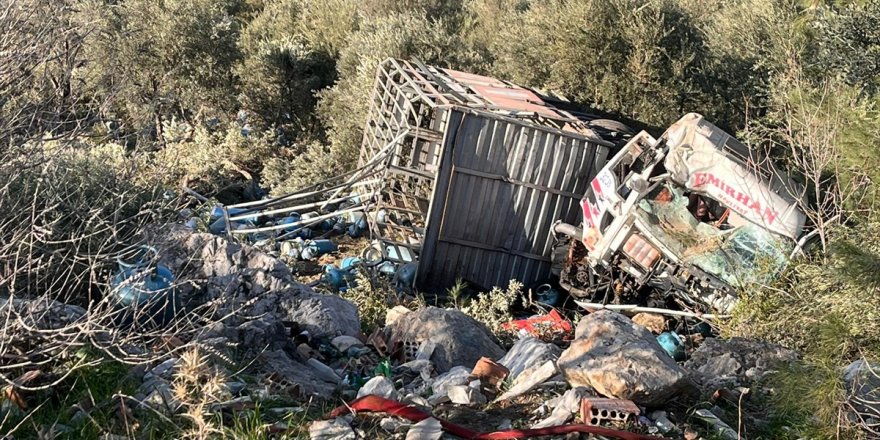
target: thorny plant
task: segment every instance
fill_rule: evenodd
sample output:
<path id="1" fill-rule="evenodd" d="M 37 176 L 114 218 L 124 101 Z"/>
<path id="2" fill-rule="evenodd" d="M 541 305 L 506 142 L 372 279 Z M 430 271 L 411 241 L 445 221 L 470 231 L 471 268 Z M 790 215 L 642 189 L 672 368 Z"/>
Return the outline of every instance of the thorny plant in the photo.
<path id="1" fill-rule="evenodd" d="M 18 151 L 6 154 L 0 164 L 0 293 L 0 385 L 5 387 L 4 396 L 18 403 L 65 385 L 77 370 L 100 364 L 110 359 L 129 365 L 148 364 L 189 348 L 194 335 L 208 324 L 225 318 L 217 313 L 218 303 L 210 301 L 199 305 L 179 308 L 171 323 L 158 325 L 150 319 L 151 309 L 169 307 L 161 295 L 137 307 L 121 307 L 117 300 L 121 287 L 111 285 L 118 257 L 127 255 L 148 240 L 151 225 L 168 221 L 180 207 L 180 201 L 158 189 L 136 187 L 124 170 L 110 169 L 89 155 L 73 150 L 50 150 L 41 145 L 27 145 L 28 151 L 45 156 L 40 167 L 20 166 Z M 32 409 L 21 421 L 0 417 L 0 432 L 13 433 L 34 414 Z M 95 348 L 100 356 L 79 356 L 81 350 Z M 174 293 L 185 281 L 178 280 L 170 287 Z"/>

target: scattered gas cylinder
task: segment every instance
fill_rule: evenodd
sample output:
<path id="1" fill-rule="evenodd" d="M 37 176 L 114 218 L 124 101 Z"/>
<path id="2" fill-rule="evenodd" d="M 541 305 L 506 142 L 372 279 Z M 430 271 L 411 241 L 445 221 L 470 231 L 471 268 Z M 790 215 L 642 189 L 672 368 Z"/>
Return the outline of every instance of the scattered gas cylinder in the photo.
<path id="1" fill-rule="evenodd" d="M 546 306 L 551 307 L 555 306 L 558 302 L 560 297 L 560 293 L 549 284 L 542 284 L 536 288 L 535 295 L 536 295 L 535 300 L 538 303 Z"/>
<path id="2" fill-rule="evenodd" d="M 657 336 L 657 341 L 661 346 L 671 357 L 677 361 L 684 360 L 685 356 L 684 342 L 678 334 L 674 332 L 664 332 Z"/>
<path id="3" fill-rule="evenodd" d="M 136 321 L 141 324 L 153 323 L 162 326 L 167 325 L 173 318 L 179 308 L 173 286 L 174 276 L 168 268 L 160 264 L 155 263 L 159 254 L 154 248 L 147 246 L 140 246 L 131 257 L 127 258 L 121 256 L 117 258 L 119 270 L 111 281 L 111 295 L 115 307 L 122 312 L 118 322 L 122 325 L 129 325 Z"/>

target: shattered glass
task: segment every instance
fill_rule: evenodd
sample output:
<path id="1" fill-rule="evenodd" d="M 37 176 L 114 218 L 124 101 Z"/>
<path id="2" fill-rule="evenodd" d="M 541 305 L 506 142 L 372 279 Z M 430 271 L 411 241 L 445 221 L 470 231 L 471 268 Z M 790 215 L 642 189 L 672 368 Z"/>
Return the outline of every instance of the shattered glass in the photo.
<path id="1" fill-rule="evenodd" d="M 640 202 L 635 212 L 646 233 L 652 235 L 660 243 L 664 245 L 684 263 L 690 264 L 716 276 L 732 286 L 743 286 L 749 283 L 766 281 L 779 272 L 786 263 L 787 253 L 794 245 L 790 239 L 770 232 L 730 212 L 729 221 L 723 220 L 720 228 L 714 224 L 700 221 L 688 210 L 689 200 L 684 188 L 668 183 L 659 187 Z"/>

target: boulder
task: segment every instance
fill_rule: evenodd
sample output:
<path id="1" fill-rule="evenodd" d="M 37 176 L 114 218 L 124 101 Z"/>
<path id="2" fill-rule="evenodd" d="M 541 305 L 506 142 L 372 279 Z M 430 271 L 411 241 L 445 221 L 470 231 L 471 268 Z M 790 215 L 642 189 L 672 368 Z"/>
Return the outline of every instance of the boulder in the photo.
<path id="1" fill-rule="evenodd" d="M 290 356 L 282 350 L 274 350 L 261 353 L 257 359 L 260 368 L 264 371 L 269 371 L 280 380 L 293 387 L 297 397 L 313 395 L 328 396 L 332 394 L 336 387 L 336 382 L 323 379 L 325 374 Z"/>
<path id="2" fill-rule="evenodd" d="M 237 327 L 246 322 L 258 319 L 269 321 L 293 321 L 313 337 L 330 338 L 342 335 L 356 336 L 361 330 L 356 307 L 341 297 L 321 294 L 297 281 L 286 264 L 254 247 L 229 241 L 223 237 L 170 227 L 151 237 L 151 243 L 160 251 L 161 261 L 175 274 L 183 302 L 210 303 L 216 304 L 215 316 L 225 316 L 223 324 L 229 327 Z M 264 346 L 253 346 L 260 350 Z"/>
<path id="3" fill-rule="evenodd" d="M 504 356 L 497 362 L 510 370 L 508 380 L 513 381 L 524 371 L 541 365 L 548 361 L 554 361 L 559 358 L 562 351 L 559 347 L 551 343 L 546 343 L 538 339 L 531 336 L 527 336 L 518 340 Z"/>
<path id="4" fill-rule="evenodd" d="M 436 344 L 430 359 L 438 372 L 444 372 L 457 365 L 472 368 L 481 357 L 487 357 L 495 359 L 502 357 L 505 353 L 485 326 L 457 310 L 429 307 L 400 316 L 391 326 L 392 340 L 412 345 L 418 345 L 428 341 Z"/>
<path id="5" fill-rule="evenodd" d="M 692 353 L 690 358 L 684 365 L 690 376 L 700 387 L 705 395 L 711 394 L 717 389 L 723 387 L 747 386 L 751 383 L 762 378 L 769 372 L 777 368 L 781 365 L 797 361 L 796 353 L 778 345 L 769 343 L 741 338 L 724 339 L 716 338 L 708 338 Z"/>
<path id="6" fill-rule="evenodd" d="M 623 315 L 610 311 L 602 310 L 584 317 L 577 326 L 574 340 L 568 349 L 563 352 L 557 363 L 559 369 L 572 386 L 589 386 L 605 396 L 631 400 L 640 405 L 651 406 L 661 405 L 674 396 L 690 388 L 691 383 L 686 372 L 660 346 L 652 333 Z"/>

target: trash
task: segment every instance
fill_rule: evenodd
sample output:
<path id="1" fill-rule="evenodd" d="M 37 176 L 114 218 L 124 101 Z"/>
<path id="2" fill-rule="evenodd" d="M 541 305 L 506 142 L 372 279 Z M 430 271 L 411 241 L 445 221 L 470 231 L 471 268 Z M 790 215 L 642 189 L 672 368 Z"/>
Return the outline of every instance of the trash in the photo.
<path id="1" fill-rule="evenodd" d="M 393 399 L 397 394 L 393 382 L 388 378 L 384 376 L 376 376 L 365 383 L 358 392 L 357 397 L 360 398 L 367 395 L 375 395 L 383 397 L 387 399 Z"/>
<path id="2" fill-rule="evenodd" d="M 447 387 L 447 394 L 451 402 L 455 404 L 471 406 L 476 405 L 481 405 L 487 403 L 486 397 L 477 389 L 464 385 L 455 385 Z"/>
<path id="3" fill-rule="evenodd" d="M 684 343 L 679 335 L 674 332 L 662 332 L 656 339 L 660 345 L 668 355 L 677 361 L 681 361 L 685 359 L 685 354 Z"/>
<path id="4" fill-rule="evenodd" d="M 442 436 L 442 426 L 438 419 L 432 418 L 427 418 L 412 426 L 407 433 L 405 440 L 439 440 Z"/>
<path id="5" fill-rule="evenodd" d="M 669 420 L 665 411 L 661 411 L 657 410 L 659 411 L 654 411 L 648 414 L 649 419 L 652 420 L 655 425 L 662 434 L 673 434 L 679 431 L 678 427 Z"/>
<path id="6" fill-rule="evenodd" d="M 136 322 L 143 325 L 149 323 L 156 325 L 163 326 L 170 322 L 180 308 L 175 291 L 173 287 L 174 276 L 170 269 L 163 265 L 156 263 L 159 254 L 155 248 L 147 246 L 141 246 L 136 249 L 135 253 L 126 260 L 121 254 L 117 259 L 119 270 L 110 282 L 112 289 L 111 296 L 115 306 L 120 312 L 117 322 L 121 325 L 126 326 Z"/>
<path id="7" fill-rule="evenodd" d="M 327 253 L 337 251 L 337 246 L 332 241 L 324 239 L 320 239 L 316 240 L 306 240 L 300 252 L 300 258 L 304 260 L 310 260 Z"/>
<path id="8" fill-rule="evenodd" d="M 499 384 L 511 373 L 508 369 L 502 365 L 497 363 L 486 357 L 481 357 L 473 369 L 470 376 L 479 379 L 482 383 L 494 388 L 498 388 Z"/>
<path id="9" fill-rule="evenodd" d="M 563 395 L 555 399 L 556 402 L 552 403 L 548 402 L 548 406 L 554 408 L 548 417 L 532 426 L 532 428 L 541 428 L 562 425 L 570 420 L 574 414 L 578 412 L 581 407 L 581 401 L 587 396 L 588 388 L 584 387 L 576 387 L 566 391 Z M 584 419 L 585 423 L 589 419 Z"/>
<path id="10" fill-rule="evenodd" d="M 343 418 L 334 418 L 333 420 L 321 421 L 315 421 L 310 424 L 309 429 L 309 436 L 310 440 L 356 440 L 357 436 L 349 424 Z"/>
<path id="11" fill-rule="evenodd" d="M 553 309 L 546 315 L 537 316 L 526 319 L 515 320 L 502 325 L 503 328 L 511 331 L 516 330 L 540 338 L 546 338 L 548 334 L 554 338 L 559 337 L 564 340 L 569 339 L 572 331 L 572 327 L 570 322 L 559 314 L 556 309 Z"/>
<path id="12" fill-rule="evenodd" d="M 695 415 L 708 426 L 710 427 L 712 435 L 729 440 L 739 440 L 740 437 L 736 430 L 732 428 L 720 419 L 711 411 L 704 409 L 695 410 Z"/>
<path id="13" fill-rule="evenodd" d="M 686 372 L 667 354 L 648 330 L 634 323 L 623 315 L 609 311 L 599 311 L 583 317 L 575 330 L 575 339 L 559 358 L 558 366 L 571 386 L 590 386 L 604 396 L 632 400 L 638 404 L 648 406 L 662 405 L 672 397 L 689 389 L 691 385 Z"/>
<path id="14" fill-rule="evenodd" d="M 390 433 L 397 433 L 401 432 L 405 429 L 407 429 L 410 425 L 403 422 L 399 419 L 394 417 L 386 417 L 381 419 L 379 424 L 380 428 Z"/>
<path id="15" fill-rule="evenodd" d="M 665 440 L 661 438 L 601 427 L 582 424 L 565 425 L 536 429 L 525 429 L 480 433 L 446 421 L 437 419 L 445 431 L 455 436 L 472 440 L 508 439 L 513 440 L 544 436 L 559 435 L 575 432 L 590 434 L 623 440 Z M 415 407 L 399 402 L 386 399 L 376 396 L 367 396 L 336 408 L 328 416 L 334 418 L 350 413 L 379 412 L 403 418 L 414 422 L 418 422 L 430 418 L 431 416 Z"/>
<path id="16" fill-rule="evenodd" d="M 504 401 L 521 395 L 529 391 L 554 376 L 557 372 L 557 367 L 553 361 L 548 361 L 538 367 L 535 367 L 524 371 L 519 375 L 508 390 L 496 399 L 496 401 Z"/>
<path id="17" fill-rule="evenodd" d="M 563 351 L 557 345 L 550 343 L 546 343 L 532 336 L 525 336 L 516 341 L 507 353 L 497 362 L 509 369 L 509 376 L 510 380 L 515 380 L 523 371 L 540 365 L 549 360 L 555 361 Z"/>
<path id="18" fill-rule="evenodd" d="M 467 384 L 469 380 L 471 371 L 465 367 L 461 366 L 456 366 L 445 373 L 441 374 L 434 378 L 431 387 L 433 394 L 432 398 L 437 398 L 448 395 L 448 388 L 452 386 L 463 385 Z"/>
<path id="19" fill-rule="evenodd" d="M 581 417 L 584 422 L 592 425 L 596 425 L 600 424 L 604 421 L 625 422 L 637 417 L 640 415 L 640 410 L 632 400 L 588 397 L 581 400 L 580 405 Z"/>

